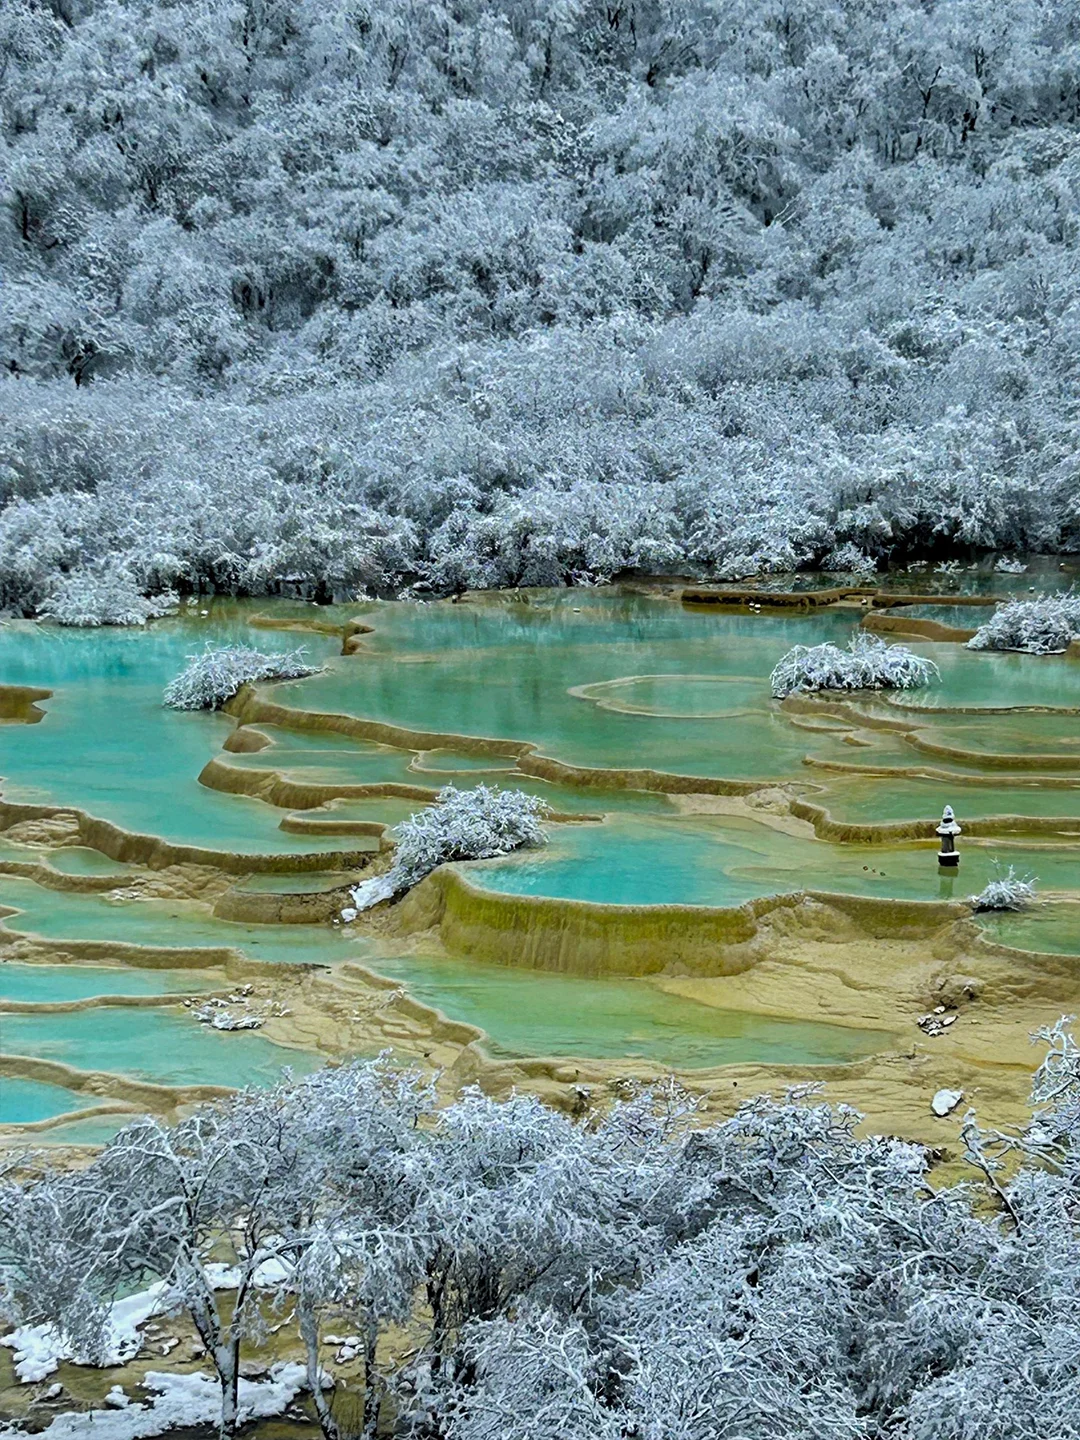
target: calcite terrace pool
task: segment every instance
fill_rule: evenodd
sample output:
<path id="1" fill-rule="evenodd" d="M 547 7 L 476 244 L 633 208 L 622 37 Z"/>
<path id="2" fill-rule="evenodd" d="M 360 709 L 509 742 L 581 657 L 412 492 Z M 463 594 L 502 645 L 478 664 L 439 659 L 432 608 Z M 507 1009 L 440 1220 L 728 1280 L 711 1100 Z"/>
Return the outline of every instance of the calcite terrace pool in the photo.
<path id="1" fill-rule="evenodd" d="M 722 1109 L 747 1090 L 815 1080 L 901 1134 L 942 1137 L 928 1100 L 941 1086 L 959 1087 L 987 1118 L 1010 1119 L 1024 1103 L 1030 1030 L 1080 1008 L 1080 657 L 971 652 L 961 645 L 991 598 L 1032 579 L 965 572 L 946 594 L 927 574 L 838 590 L 717 592 L 676 585 L 482 594 L 454 602 L 365 602 L 344 607 L 205 600 L 142 630 L 75 631 L 20 621 L 0 626 L 0 1134 L 21 1141 L 95 1143 L 135 1112 L 162 1112 L 328 1059 L 387 1050 L 442 1071 L 445 1085 L 530 1086 L 569 1108 L 670 1069 Z M 496 860 L 443 867 L 401 901 L 340 924 L 349 884 L 388 861 L 388 830 L 449 782 L 524 787 L 550 803 L 549 845 Z M 846 641 L 859 625 L 886 632 L 937 662 L 942 680 L 926 691 L 773 701 L 768 673 L 791 645 Z M 162 689 L 202 645 L 239 641 L 274 649 L 303 642 L 319 672 L 306 680 L 247 688 L 219 715 L 163 709 Z M 1024 917 L 975 918 L 965 900 L 1007 865 L 1038 877 L 1041 905 Z M 964 827 L 959 875 L 938 871 L 933 825 L 948 802 Z M 227 1033 L 197 1018 L 208 997 L 258 1012 L 261 1028 Z M 956 1020 L 932 1038 L 916 1022 L 939 1005 Z"/>

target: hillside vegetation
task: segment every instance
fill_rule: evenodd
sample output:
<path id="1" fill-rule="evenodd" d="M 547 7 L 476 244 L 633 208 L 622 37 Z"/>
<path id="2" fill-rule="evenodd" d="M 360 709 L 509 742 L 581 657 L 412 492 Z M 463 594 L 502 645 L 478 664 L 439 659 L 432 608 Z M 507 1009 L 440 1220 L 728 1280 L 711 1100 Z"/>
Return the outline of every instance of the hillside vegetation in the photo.
<path id="1" fill-rule="evenodd" d="M 340 594 L 565 582 L 674 566 L 719 576 L 1001 549 L 1080 549 L 1077 215 L 1080 211 L 1080 10 L 1057 0 L 217 0 L 6 0 L 0 10 L 0 608 L 31 614 L 67 583 L 90 595 L 97 570 L 123 574 L 141 591 Z"/>

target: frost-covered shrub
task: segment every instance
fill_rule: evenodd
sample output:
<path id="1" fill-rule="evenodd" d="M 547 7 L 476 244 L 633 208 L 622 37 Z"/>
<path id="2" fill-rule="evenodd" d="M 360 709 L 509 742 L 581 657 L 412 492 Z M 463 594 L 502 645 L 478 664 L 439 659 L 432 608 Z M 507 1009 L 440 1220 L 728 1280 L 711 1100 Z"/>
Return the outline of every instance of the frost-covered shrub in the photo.
<path id="1" fill-rule="evenodd" d="M 86 1168 L 12 1169 L 0 1188 L 0 1299 L 5 1319 L 35 1329 L 5 1336 L 7 1345 L 107 1360 L 115 1300 L 159 1277 L 158 1308 L 187 1311 L 222 1385 L 221 1436 L 237 1430 L 236 1377 L 273 1322 L 285 1348 L 302 1339 L 312 1402 L 327 1440 L 343 1440 L 319 1383 L 330 1335 L 344 1330 L 365 1391 L 377 1401 L 349 1434 L 389 1435 L 377 1422 L 391 1410 L 394 1434 L 457 1440 L 1003 1440 L 1076 1440 L 1080 1367 L 1080 1056 L 1066 1018 L 1038 1033 L 1048 1050 L 1034 1078 L 1029 1122 L 1004 1134 L 964 1123 L 967 1184 L 949 1183 L 922 1146 L 863 1132 L 857 1110 L 820 1103 L 812 1088 L 747 1098 L 730 1118 L 718 1119 L 672 1082 L 604 1103 L 579 1123 L 529 1094 L 498 1101 L 474 1086 L 443 1105 L 433 1082 L 385 1058 L 327 1067 L 304 1078 L 200 1108 L 171 1127 L 151 1118 L 128 1125 Z"/>
<path id="2" fill-rule="evenodd" d="M 897 689 L 913 689 L 927 684 L 939 674 L 935 663 L 915 654 L 904 646 L 887 644 L 879 637 L 860 630 L 853 636 L 846 650 L 828 642 L 814 647 L 795 646 L 778 663 L 770 677 L 773 698 L 783 698 L 793 693 L 828 690 Z"/>
<path id="3" fill-rule="evenodd" d="M 494 858 L 522 848 L 543 846 L 547 840 L 540 820 L 549 812 L 545 801 L 519 790 L 502 790 L 482 784 L 468 790 L 449 785 L 439 792 L 436 805 L 415 814 L 396 828 L 397 847 L 393 869 L 356 887 L 352 892 L 356 908 L 363 910 L 414 885 L 438 866 L 449 861 Z"/>
<path id="4" fill-rule="evenodd" d="M 146 597 L 134 578 L 124 570 L 80 569 L 63 576 L 39 608 L 39 615 L 65 626 L 79 627 L 116 626 L 140 626 L 173 610 L 177 603 L 177 596 L 171 592 Z"/>
<path id="5" fill-rule="evenodd" d="M 574 581 L 636 568 L 731 577 L 837 564 L 849 545 L 872 561 L 1080 547 L 1071 384 L 1080 351 L 1073 315 L 1078 235 L 1063 219 L 1076 179 L 1071 7 L 1038 0 L 950 0 L 830 5 L 623 3 L 463 0 L 450 8 L 408 0 L 278 0 L 235 10 L 196 0 L 5 0 L 0 9 L 0 148 L 10 231 L 0 292 L 0 609 L 31 615 L 72 567 L 106 560 L 158 591 L 328 596 Z M 144 84 L 141 56 L 152 56 L 153 86 L 119 119 L 100 99 Z M 287 134 L 286 184 L 265 180 Z"/>
<path id="6" fill-rule="evenodd" d="M 203 653 L 189 657 L 190 663 L 166 688 L 163 699 L 166 706 L 181 710 L 218 709 L 238 692 L 242 685 L 257 681 L 300 678 L 315 673 L 316 668 L 307 663 L 303 646 L 291 652 L 267 653 L 242 645 L 215 648 L 208 644 Z"/>
<path id="7" fill-rule="evenodd" d="M 827 573 L 851 573 L 861 576 L 868 576 L 874 574 L 876 567 L 875 561 L 856 545 L 849 541 L 833 550 L 822 562 L 821 569 Z"/>
<path id="8" fill-rule="evenodd" d="M 1036 899 L 1035 877 L 1030 875 L 1023 877 L 1017 875 L 1011 864 L 1006 873 L 995 876 L 978 895 L 971 896 L 969 902 L 975 911 L 1021 911 L 1028 908 Z"/>
<path id="9" fill-rule="evenodd" d="M 1067 650 L 1072 640 L 1080 638 L 1080 592 L 1068 591 L 1038 597 L 1032 600 L 1011 601 L 997 608 L 988 623 L 979 628 L 974 637 L 966 643 L 968 648 L 1018 651 L 1037 654 L 1061 653 Z"/>

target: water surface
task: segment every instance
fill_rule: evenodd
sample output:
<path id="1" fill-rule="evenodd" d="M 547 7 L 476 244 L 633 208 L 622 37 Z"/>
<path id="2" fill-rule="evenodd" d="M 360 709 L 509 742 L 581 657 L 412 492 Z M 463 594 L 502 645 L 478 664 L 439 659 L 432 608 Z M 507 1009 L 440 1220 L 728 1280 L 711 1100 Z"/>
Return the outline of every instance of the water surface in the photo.
<path id="1" fill-rule="evenodd" d="M 141 630 L 72 631 L 23 623 L 0 624 L 0 681 L 52 688 L 40 724 L 3 726 L 2 786 L 5 797 L 76 806 L 125 828 L 224 851 L 285 854 L 372 847 L 376 841 L 280 830 L 285 810 L 197 783 L 208 759 L 332 787 L 389 782 L 425 787 L 501 783 L 543 796 L 556 812 L 607 816 L 604 824 L 553 825 L 547 849 L 469 867 L 472 880 L 496 891 L 619 904 L 735 905 L 757 896 L 808 889 L 907 899 L 965 898 L 1010 864 L 1038 877 L 1041 894 L 1080 897 L 1080 783 L 1080 740 L 1080 665 L 1066 659 L 973 652 L 941 642 L 903 641 L 938 664 L 942 682 L 915 693 L 847 697 L 847 717 L 788 713 L 769 696 L 769 670 L 792 644 L 847 643 L 863 615 L 859 607 L 801 613 L 722 612 L 612 589 L 483 597 L 456 605 L 369 602 L 319 611 L 299 603 L 211 601 Z M 650 981 L 586 980 L 420 955 L 373 958 L 373 944 L 332 925 L 242 925 L 216 919 L 199 903 L 74 894 L 0 875 L 0 905 L 16 909 L 6 928 L 47 938 L 203 949 L 229 946 L 267 962 L 369 962 L 451 1016 L 484 1028 L 496 1054 L 634 1055 L 681 1068 L 736 1061 L 826 1063 L 867 1053 L 888 1040 L 817 1021 L 781 1022 L 723 1012 L 666 994 Z M 836 846 L 745 817 L 683 814 L 663 793 L 557 784 L 514 774 L 512 757 L 479 756 L 453 742 L 456 734 L 523 742 L 571 765 L 780 783 L 851 822 L 934 819 L 951 802 L 962 822 L 1003 814 L 1061 818 L 1061 834 L 962 844 L 960 874 L 940 874 L 932 845 Z M 257 1033 L 223 1035 L 200 1026 L 178 1007 L 2 1016 L 1 1048 L 173 1083 L 261 1084 L 316 1060 L 273 1045 Z M 268 725 L 269 747 L 254 754 L 222 751 L 234 723 L 223 715 L 168 712 L 159 703 L 164 686 L 207 641 L 285 650 L 304 643 L 320 674 L 266 690 L 285 706 L 346 713 L 449 737 L 402 748 Z M 69 1000 L 100 994 L 168 994 L 206 982 L 197 972 L 0 964 L 0 1000 Z M 1025 916 L 983 919 L 986 934 L 1025 948 L 1080 956 L 1080 904 L 1055 901 Z M 1044 566 L 1018 578 L 981 571 L 889 577 L 890 587 L 1026 594 L 1053 573 Z M 357 616 L 375 628 L 358 656 L 341 656 L 337 637 L 250 628 L 256 611 L 341 622 Z M 0 838 L 0 858 L 47 861 L 64 874 L 87 876 L 138 872 L 85 847 L 24 847 Z M 424 803 L 396 797 L 336 801 L 297 817 L 400 822 Z M 6 1115 L 25 1122 L 85 1103 L 62 1088 L 5 1086 Z M 333 888 L 341 874 L 236 878 L 242 888 L 269 893 Z M 971 627 L 990 611 L 949 605 L 932 613 Z M 114 1121 L 105 1116 L 60 1127 L 71 1136 L 107 1133 Z M 984 764 L 985 755 L 1016 757 L 1015 766 Z M 928 755 L 913 739 L 955 752 Z"/>
<path id="2" fill-rule="evenodd" d="M 732 1063 L 829 1064 L 860 1058 L 890 1043 L 885 1032 L 865 1031 L 816 1021 L 790 1022 L 717 1009 L 668 994 L 648 980 L 599 980 L 535 971 L 521 971 L 470 961 L 409 956 L 374 960 L 378 971 L 403 982 L 414 995 L 450 1016 L 486 1030 L 485 1049 L 497 1056 L 553 1055 L 610 1058 L 635 1056 L 674 1068 L 697 1068 Z"/>

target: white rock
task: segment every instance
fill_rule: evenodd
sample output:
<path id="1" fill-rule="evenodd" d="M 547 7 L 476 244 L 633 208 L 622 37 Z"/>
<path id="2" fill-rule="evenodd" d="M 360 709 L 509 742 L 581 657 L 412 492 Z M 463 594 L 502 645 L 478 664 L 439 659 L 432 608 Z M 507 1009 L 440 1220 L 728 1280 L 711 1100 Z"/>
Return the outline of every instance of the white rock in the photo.
<path id="1" fill-rule="evenodd" d="M 346 923 L 351 923 L 357 918 L 358 910 L 352 907 L 347 907 L 341 911 L 341 919 Z"/>
<path id="2" fill-rule="evenodd" d="M 963 1090 L 942 1089 L 935 1093 L 931 1103 L 931 1107 L 934 1114 L 940 1117 L 945 1117 L 955 1109 L 963 1098 Z"/>

